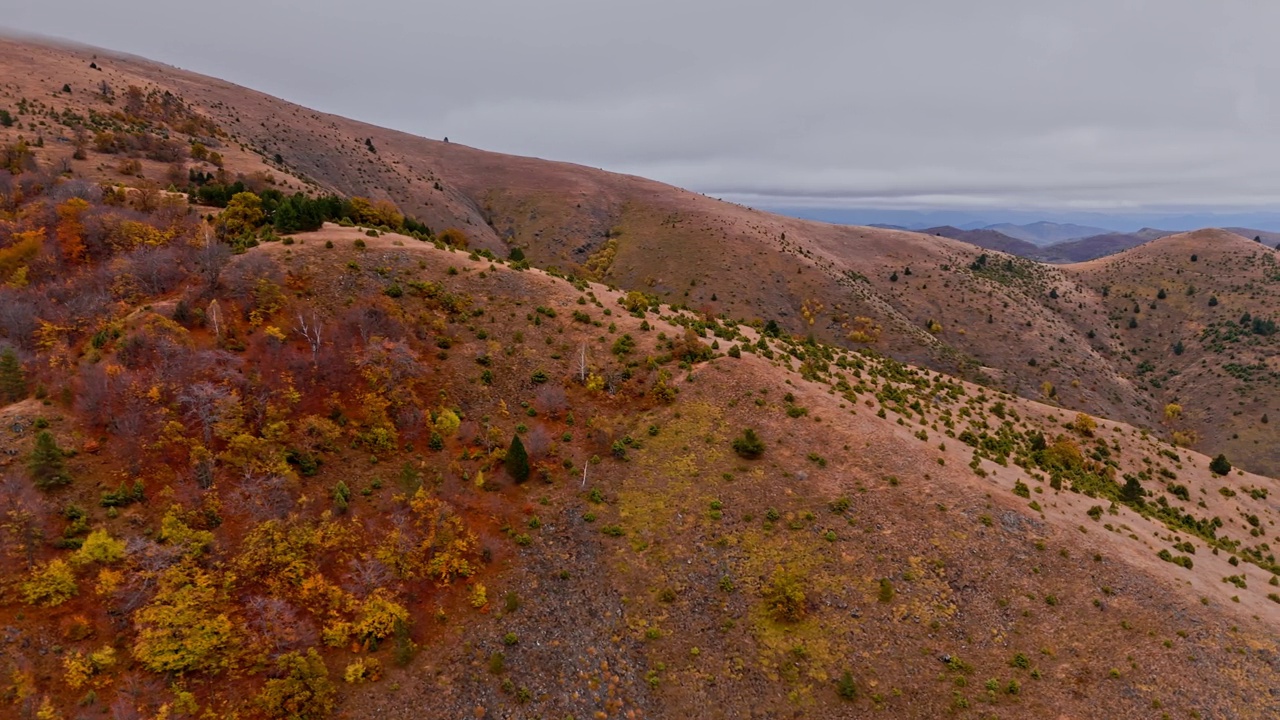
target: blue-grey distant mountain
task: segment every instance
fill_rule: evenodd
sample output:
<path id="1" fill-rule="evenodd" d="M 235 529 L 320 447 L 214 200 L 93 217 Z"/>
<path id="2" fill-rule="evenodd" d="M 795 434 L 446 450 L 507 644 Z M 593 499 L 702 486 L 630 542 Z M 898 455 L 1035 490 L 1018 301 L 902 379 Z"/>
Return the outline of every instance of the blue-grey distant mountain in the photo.
<path id="1" fill-rule="evenodd" d="M 984 248 L 1032 258 L 1036 257 L 1041 248 L 1034 244 L 1008 236 L 997 231 L 983 228 L 971 230 L 967 230 L 948 225 L 920 230 L 918 232 L 954 239 Z"/>
<path id="2" fill-rule="evenodd" d="M 985 226 L 985 229 L 996 231 L 1008 236 L 1040 246 L 1046 246 L 1068 241 L 1111 233 L 1110 229 L 1067 223 L 1063 224 L 1043 221 L 1020 225 L 1002 223 Z"/>

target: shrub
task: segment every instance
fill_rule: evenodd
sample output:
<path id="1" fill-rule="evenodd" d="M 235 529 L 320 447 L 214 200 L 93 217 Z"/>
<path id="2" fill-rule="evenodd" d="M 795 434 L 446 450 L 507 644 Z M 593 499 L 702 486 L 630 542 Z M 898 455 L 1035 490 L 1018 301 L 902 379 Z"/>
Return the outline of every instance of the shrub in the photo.
<path id="1" fill-rule="evenodd" d="M 351 493 L 350 489 L 343 481 L 339 481 L 333 489 L 332 496 L 335 507 L 340 513 L 344 513 L 348 510 Z"/>
<path id="2" fill-rule="evenodd" d="M 332 710 L 336 701 L 336 690 L 329 678 L 328 670 L 319 654 L 313 649 L 308 649 L 307 653 L 289 652 L 276 660 L 277 669 L 284 675 L 267 681 L 256 702 L 269 717 L 296 720 L 326 717 Z"/>
<path id="3" fill-rule="evenodd" d="M 804 578 L 797 573 L 790 572 L 779 566 L 775 571 L 765 592 L 765 600 L 773 617 L 780 622 L 797 622 L 803 618 L 806 612 L 806 595 L 804 591 Z"/>
<path id="4" fill-rule="evenodd" d="M 116 562 L 123 559 L 125 555 L 125 541 L 112 538 L 107 530 L 100 529 L 92 532 L 86 537 L 81 547 L 72 557 L 72 563 L 79 565 L 85 565 L 93 563 L 108 564 Z"/>
<path id="5" fill-rule="evenodd" d="M 33 571 L 30 579 L 22 583 L 20 589 L 24 601 L 30 604 L 50 607 L 59 605 L 77 594 L 78 590 L 73 572 L 68 563 L 61 559 L 55 559 Z"/>
<path id="6" fill-rule="evenodd" d="M 857 694 L 857 687 L 850 671 L 845 671 L 837 682 L 837 694 L 843 699 L 850 701 L 856 700 Z"/>
<path id="7" fill-rule="evenodd" d="M 886 578 L 882 578 L 879 582 L 878 601 L 882 603 L 888 603 L 892 601 L 896 594 L 896 592 L 890 579 Z"/>
<path id="8" fill-rule="evenodd" d="M 1224 476 L 1230 473 L 1232 469 L 1232 465 L 1226 458 L 1224 454 L 1220 454 L 1211 461 L 1209 467 L 1210 471 L 1217 475 Z"/>
<path id="9" fill-rule="evenodd" d="M 747 459 L 752 459 L 760 457 L 763 453 L 765 448 L 763 442 L 758 436 L 755 430 L 751 428 L 747 428 L 740 437 L 736 438 L 732 444 L 733 450 L 740 456 Z"/>

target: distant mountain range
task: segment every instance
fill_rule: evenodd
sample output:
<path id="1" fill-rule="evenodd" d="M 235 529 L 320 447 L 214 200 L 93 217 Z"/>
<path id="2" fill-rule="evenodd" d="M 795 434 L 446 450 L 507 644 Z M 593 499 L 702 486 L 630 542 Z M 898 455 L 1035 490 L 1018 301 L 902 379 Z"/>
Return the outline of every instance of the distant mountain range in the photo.
<path id="1" fill-rule="evenodd" d="M 1071 224 L 1063 224 L 1042 221 L 1023 225 L 1002 223 L 985 226 L 983 229 L 996 231 L 1008 236 L 1037 245 L 1042 246 L 1110 233 L 1111 229 Z"/>
<path id="2" fill-rule="evenodd" d="M 1035 227 L 1045 223 L 1050 226 L 1081 227 L 1085 230 L 1068 230 L 1047 242 L 1052 243 L 1109 232 L 1130 233 L 1145 228 L 1159 228 L 1180 232 L 1201 228 L 1252 229 L 1280 232 L 1280 211 L 1260 211 L 1212 212 L 1206 211 L 1117 213 L 1034 211 L 992 209 L 982 212 L 947 210 L 901 210 L 866 208 L 790 207 L 772 204 L 765 209 L 789 216 L 837 224 L 913 230 L 949 226 L 962 230 L 991 229 L 1004 232 L 1000 226 L 1006 223 L 1035 233 Z"/>
<path id="3" fill-rule="evenodd" d="M 1024 242 L 1036 247 L 1043 247 L 1078 239 L 1113 233 L 1113 229 L 1072 224 L 1041 221 L 1020 225 L 1009 223 L 986 224 L 980 221 L 958 224 L 925 224 L 899 225 L 876 223 L 869 226 L 887 229 L 907 230 L 950 237 L 954 237 L 953 233 L 994 232 L 1008 238 Z M 1004 242 L 998 239 L 991 238 L 992 242 Z M 1025 254 L 1019 251 L 1006 250 L 1018 254 Z M 979 240 L 983 236 L 973 236 Z M 981 243 L 965 240 L 974 244 Z"/>
<path id="4" fill-rule="evenodd" d="M 915 230 L 916 232 L 949 238 L 985 248 L 1044 262 L 1063 264 L 1082 262 L 1112 255 L 1157 239 L 1175 234 L 1174 232 L 1152 228 L 1144 228 L 1133 233 L 1103 232 L 1088 236 L 1042 245 L 998 231 L 995 226 L 971 229 L 946 225 Z M 1224 228 L 1224 230 L 1249 239 L 1256 239 L 1272 248 L 1280 243 L 1280 233 L 1237 227 Z M 1056 225 L 1052 223 L 1035 223 L 1047 234 L 1067 227 L 1090 229 L 1083 226 Z M 1024 228 L 1028 226 L 1005 226 Z"/>

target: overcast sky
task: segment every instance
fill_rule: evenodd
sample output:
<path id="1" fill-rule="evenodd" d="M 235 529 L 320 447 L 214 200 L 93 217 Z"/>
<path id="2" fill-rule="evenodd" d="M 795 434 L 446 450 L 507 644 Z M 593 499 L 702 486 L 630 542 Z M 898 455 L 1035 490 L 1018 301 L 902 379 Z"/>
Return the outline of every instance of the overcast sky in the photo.
<path id="1" fill-rule="evenodd" d="M 459 1 L 220 0 L 216 2 L 9 0 L 0 22 L 12 28 L 124 51 L 227 79 L 308 106 L 387 126 L 493 150 L 565 160 L 642 175 L 758 206 L 924 208 L 1137 212 L 1156 209 L 1267 208 L 1280 196 L 1280 53 L 1272 44 L 1280 22 L 1280 3 L 1267 0 L 1039 0 L 770 0 L 471 0 Z"/>

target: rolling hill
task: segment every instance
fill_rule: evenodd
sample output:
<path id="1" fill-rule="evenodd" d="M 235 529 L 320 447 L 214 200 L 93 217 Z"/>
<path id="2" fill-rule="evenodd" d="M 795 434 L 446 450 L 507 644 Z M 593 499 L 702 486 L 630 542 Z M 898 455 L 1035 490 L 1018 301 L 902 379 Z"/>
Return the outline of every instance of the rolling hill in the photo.
<path id="1" fill-rule="evenodd" d="M 1032 243 L 1011 237 L 995 230 L 987 229 L 964 230 L 951 226 L 941 226 L 918 231 L 924 234 L 945 237 L 974 245 L 982 248 L 1034 259 L 1035 255 L 1040 251 L 1040 247 Z"/>
<path id="2" fill-rule="evenodd" d="M 1094 288 L 1079 288 L 1073 308 L 1049 296 L 1065 292 L 1076 276 L 1003 256 L 977 266 L 982 251 L 969 244 L 888 229 L 837 226 L 771 215 L 651 181 L 568 164 L 489 153 L 457 144 L 430 140 L 312 111 L 247 89 L 136 58 L 96 50 L 7 41 L 0 45 L 0 62 L 12 70 L 0 96 L 22 119 L 21 100 L 45 118 L 37 134 L 49 138 L 32 152 L 45 164 L 97 182 L 144 181 L 163 187 L 183 171 L 150 148 L 128 149 L 98 143 L 97 131 L 84 130 L 87 160 L 72 160 L 79 127 L 105 122 L 126 103 L 129 86 L 139 87 L 141 120 L 172 115 L 169 133 L 217 152 L 226 179 L 244 178 L 251 189 L 307 190 L 390 201 L 431 228 L 460 230 L 471 245 L 505 257 L 515 249 L 537 265 L 639 291 L 701 312 L 778 325 L 786 331 L 852 347 L 863 344 L 850 338 L 875 338 L 872 347 L 897 359 L 987 383 L 1035 400 L 1049 382 L 1055 403 L 1151 428 L 1160 422 L 1161 399 L 1135 389 L 1143 383 L 1127 371 L 1120 346 L 1098 336 L 1094 317 L 1106 303 Z M 1096 257 L 1163 235 L 1159 230 L 1091 239 L 1058 246 L 1057 261 Z M 207 158 L 184 158 L 186 173 L 218 174 Z M 1280 468 L 1247 455 L 1236 460 L 1260 472 L 1279 473 Z M 10 142 L 33 128 L 20 123 L 0 132 Z"/>
<path id="3" fill-rule="evenodd" d="M 1222 231 L 1172 236 L 1090 263 L 1054 267 L 934 235 L 791 220 L 634 177 L 435 142 L 307 110 L 240 87 L 106 51 L 1 41 L 0 133 L 0 525 L 3 707 L 21 717 L 662 717 L 892 716 L 897 717 L 1275 717 L 1280 567 L 1268 542 L 1279 511 L 1276 480 L 1249 471 L 1280 464 L 1264 434 L 1274 392 L 1274 251 Z"/>

